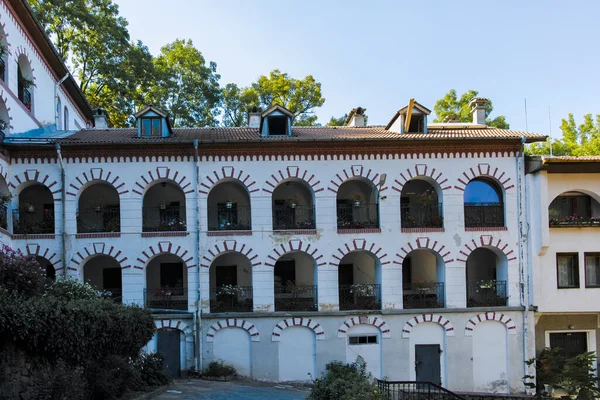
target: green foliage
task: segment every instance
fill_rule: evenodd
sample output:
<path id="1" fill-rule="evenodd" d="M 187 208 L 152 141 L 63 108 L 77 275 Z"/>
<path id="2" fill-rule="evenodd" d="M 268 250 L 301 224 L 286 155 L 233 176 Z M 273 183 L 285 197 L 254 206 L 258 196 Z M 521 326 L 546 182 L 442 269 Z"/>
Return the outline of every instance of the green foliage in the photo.
<path id="1" fill-rule="evenodd" d="M 208 367 L 204 370 L 203 376 L 210 377 L 227 377 L 232 375 L 236 373 L 236 369 L 232 366 L 227 364 L 224 364 L 223 360 L 217 360 L 209 363 Z"/>
<path id="2" fill-rule="evenodd" d="M 314 380 L 314 385 L 308 398 L 310 400 L 326 400 L 330 399 L 349 400 L 371 400 L 384 399 L 383 395 L 378 392 L 378 387 L 373 381 L 372 375 L 366 372 L 366 365 L 357 360 L 353 363 L 345 364 L 339 361 L 335 361 L 326 365 L 326 374 L 322 377 Z"/>
<path id="3" fill-rule="evenodd" d="M 436 116 L 435 122 L 443 122 L 446 117 L 453 116 L 457 116 L 460 122 L 472 122 L 473 119 L 471 107 L 468 105 L 472 98 L 477 97 L 479 91 L 469 90 L 464 93 L 458 98 L 456 90 L 452 89 L 434 104 L 434 109 Z M 486 123 L 492 127 L 504 129 L 509 129 L 509 125 L 504 116 L 499 116 L 493 119 L 487 118 L 494 109 L 491 100 L 488 104 L 486 111 Z"/>
<path id="4" fill-rule="evenodd" d="M 589 156 L 600 155 L 600 114 L 593 116 L 589 114 L 584 115 L 582 124 L 577 125 L 574 116 L 570 113 L 566 119 L 562 119 L 560 127 L 562 134 L 561 139 L 550 139 L 547 142 L 531 144 L 526 148 L 527 154 L 534 155 L 550 155 L 550 147 L 552 147 L 552 155 L 557 156 Z"/>
<path id="5" fill-rule="evenodd" d="M 27 296 L 39 295 L 43 292 L 47 282 L 46 273 L 33 256 L 25 256 L 19 251 L 13 250 L 7 246 L 3 246 L 0 252 L 0 288 L 5 290 L 4 296 L 9 295 L 10 292 L 15 292 Z"/>
<path id="6" fill-rule="evenodd" d="M 344 114 L 344 115 L 338 118 L 336 118 L 332 116 L 327 124 L 327 126 L 344 126 L 345 122 L 347 118 L 348 114 Z"/>
<path id="7" fill-rule="evenodd" d="M 134 363 L 135 370 L 140 372 L 140 378 L 145 385 L 149 387 L 153 387 L 165 385 L 169 383 L 170 379 L 165 366 L 164 359 L 160 354 L 152 353 L 149 354 L 143 353 Z"/>
<path id="8" fill-rule="evenodd" d="M 44 294 L 44 296 L 49 296 L 63 301 L 82 300 L 94 300 L 99 296 L 99 292 L 87 283 L 81 283 L 73 279 L 67 278 L 59 278 L 50 285 L 49 285 Z"/>

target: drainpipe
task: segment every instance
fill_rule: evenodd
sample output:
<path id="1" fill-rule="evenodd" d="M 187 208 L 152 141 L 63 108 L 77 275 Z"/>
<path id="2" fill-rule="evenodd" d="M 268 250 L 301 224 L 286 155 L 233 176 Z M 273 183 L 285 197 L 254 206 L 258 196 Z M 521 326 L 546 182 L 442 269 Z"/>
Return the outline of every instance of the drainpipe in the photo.
<path id="1" fill-rule="evenodd" d="M 58 90 L 59 86 L 71 75 L 68 72 L 65 76 L 54 85 L 54 99 L 55 122 L 56 129 L 59 130 L 60 128 L 58 125 L 59 118 L 60 114 L 61 111 L 57 108 L 59 96 L 58 98 Z"/>
<path id="2" fill-rule="evenodd" d="M 62 218 L 62 250 L 63 270 L 63 274 L 66 279 L 68 272 L 67 266 L 66 249 L 66 206 L 65 208 L 66 202 L 65 172 L 60 144 L 56 143 L 56 149 L 58 158 L 61 170 L 61 186 Z"/>
<path id="3" fill-rule="evenodd" d="M 518 212 L 518 233 L 519 237 L 518 244 L 518 251 L 520 286 L 520 305 L 524 308 L 523 317 L 523 376 L 528 375 L 528 367 L 526 363 L 528 359 L 527 343 L 528 339 L 528 323 L 529 301 L 528 295 L 529 283 L 528 273 L 525 271 L 524 260 L 524 254 L 525 244 L 528 239 L 528 222 L 524 215 L 524 213 L 528 205 L 526 186 L 523 182 L 525 172 L 524 167 L 525 161 L 524 146 L 526 142 L 526 138 L 522 136 L 521 143 L 522 143 L 520 156 L 516 158 L 517 166 L 517 180 Z"/>
<path id="4" fill-rule="evenodd" d="M 196 138 L 193 143 L 194 145 L 195 156 L 196 188 L 196 194 L 197 198 L 196 203 L 197 213 L 196 236 L 196 241 L 197 245 L 195 246 L 197 265 L 196 264 L 198 281 L 196 289 L 197 289 L 197 303 L 194 316 L 195 318 L 195 346 L 196 367 L 199 374 L 202 370 L 202 352 L 200 351 L 201 343 L 201 316 L 200 309 L 201 305 L 200 296 L 200 249 L 199 251 L 200 243 L 200 208 L 198 200 L 200 173 L 198 146 L 199 142 Z"/>

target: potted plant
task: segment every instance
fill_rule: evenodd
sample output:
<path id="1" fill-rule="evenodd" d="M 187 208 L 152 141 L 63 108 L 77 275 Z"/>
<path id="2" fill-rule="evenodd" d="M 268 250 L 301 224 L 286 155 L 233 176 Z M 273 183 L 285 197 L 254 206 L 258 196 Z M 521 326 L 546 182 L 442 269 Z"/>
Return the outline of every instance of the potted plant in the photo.
<path id="1" fill-rule="evenodd" d="M 482 280 L 480 281 L 479 282 L 479 288 L 484 289 L 490 289 L 494 287 L 496 283 L 496 281 L 494 280 Z"/>
<path id="2" fill-rule="evenodd" d="M 297 195 L 296 194 L 293 198 L 288 200 L 288 203 L 289 207 L 293 208 L 297 208 L 296 207 L 299 202 L 299 196 Z"/>
<path id="3" fill-rule="evenodd" d="M 229 296 L 244 295 L 244 290 L 240 287 L 236 285 L 227 284 L 220 287 L 217 293 L 217 295 L 225 295 Z"/>
<path id="4" fill-rule="evenodd" d="M 365 203 L 365 198 L 360 194 L 355 194 L 353 197 L 353 203 L 354 207 L 358 208 L 359 207 L 364 203 Z"/>
<path id="5" fill-rule="evenodd" d="M 349 291 L 351 294 L 355 294 L 359 296 L 372 296 L 372 291 L 370 285 L 366 284 L 354 284 L 349 286 Z"/>
<path id="6" fill-rule="evenodd" d="M 420 195 L 419 195 L 417 200 L 420 204 L 424 206 L 426 205 L 430 205 L 435 203 L 437 199 L 437 194 L 434 190 L 433 188 L 432 188 L 425 191 Z"/>

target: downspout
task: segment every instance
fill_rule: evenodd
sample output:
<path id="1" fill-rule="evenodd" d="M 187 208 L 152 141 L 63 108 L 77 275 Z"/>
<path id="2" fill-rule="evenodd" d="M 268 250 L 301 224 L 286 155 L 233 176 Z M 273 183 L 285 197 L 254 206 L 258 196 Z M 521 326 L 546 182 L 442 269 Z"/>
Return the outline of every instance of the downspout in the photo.
<path id="1" fill-rule="evenodd" d="M 58 110 L 58 90 L 59 86 L 71 75 L 68 72 L 65 76 L 54 85 L 54 96 L 55 104 L 54 102 L 55 118 L 55 125 L 57 130 L 61 129 L 58 125 L 59 118 L 61 110 Z"/>
<path id="2" fill-rule="evenodd" d="M 524 254 L 525 244 L 528 239 L 528 235 L 524 230 L 528 222 L 524 213 L 528 205 L 527 191 L 526 186 L 523 182 L 525 173 L 524 166 L 525 161 L 524 146 L 526 142 L 526 137 L 521 137 L 521 145 L 520 156 L 516 158 L 517 166 L 517 176 L 518 216 L 518 233 L 519 237 L 518 244 L 519 245 L 518 252 L 520 284 L 520 305 L 524 308 L 523 315 L 523 376 L 529 375 L 527 362 L 528 358 L 528 351 L 527 347 L 528 337 L 528 323 L 529 301 L 528 295 L 529 283 L 528 274 L 525 270 L 524 261 Z"/>
<path id="3" fill-rule="evenodd" d="M 61 170 L 61 193 L 62 211 L 61 209 L 62 217 L 62 250 L 63 270 L 63 274 L 66 279 L 68 271 L 67 265 L 66 250 L 66 195 L 65 176 L 65 172 L 61 150 L 60 144 L 56 143 L 56 149 L 58 158 Z"/>
<path id="4" fill-rule="evenodd" d="M 198 199 L 200 179 L 200 172 L 198 146 L 199 142 L 196 138 L 193 143 L 195 152 L 196 192 L 197 199 L 196 202 L 197 213 L 196 234 L 196 241 L 197 245 L 195 247 L 197 264 L 196 262 L 197 274 L 197 303 L 194 317 L 195 317 L 195 347 L 196 368 L 198 373 L 201 373 L 202 369 L 202 352 L 200 351 L 201 341 L 201 314 L 200 309 L 201 305 L 200 290 L 200 231 L 200 204 Z"/>

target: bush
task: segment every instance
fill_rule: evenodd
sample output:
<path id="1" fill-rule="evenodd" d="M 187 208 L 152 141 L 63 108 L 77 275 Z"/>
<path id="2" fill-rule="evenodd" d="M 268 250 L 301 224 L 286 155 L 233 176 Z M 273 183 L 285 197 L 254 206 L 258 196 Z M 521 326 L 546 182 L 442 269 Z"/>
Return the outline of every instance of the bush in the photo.
<path id="1" fill-rule="evenodd" d="M 67 278 L 58 278 L 56 282 L 50 283 L 43 296 L 51 296 L 65 301 L 78 300 L 93 300 L 101 296 L 99 292 L 87 283 L 81 283 L 73 279 Z"/>
<path id="2" fill-rule="evenodd" d="M 166 365 L 164 363 L 164 359 L 161 355 L 154 353 L 148 354 L 144 353 L 136 360 L 134 365 L 136 370 L 139 372 L 141 381 L 146 387 L 153 387 L 165 385 L 169 383 L 171 379 L 166 369 Z M 144 388 L 140 388 L 142 391 Z"/>
<path id="3" fill-rule="evenodd" d="M 42 294 L 48 281 L 44 270 L 36 260 L 34 256 L 24 256 L 20 251 L 16 251 L 5 245 L 0 248 L 0 287 L 9 292 L 16 292 L 26 296 L 30 296 Z"/>
<path id="4" fill-rule="evenodd" d="M 204 370 L 203 376 L 210 377 L 225 377 L 233 375 L 236 373 L 236 369 L 233 366 L 225 364 L 223 360 L 216 360 L 218 361 L 213 361 L 209 363 L 208 367 Z"/>
<path id="5" fill-rule="evenodd" d="M 308 398 L 310 400 L 327 400 L 331 399 L 346 400 L 377 400 L 385 398 L 378 391 L 377 385 L 373 382 L 373 378 L 371 374 L 366 372 L 366 364 L 357 360 L 353 363 L 345 364 L 336 360 L 326 365 L 326 372 L 324 376 L 313 381 L 314 385 Z"/>

